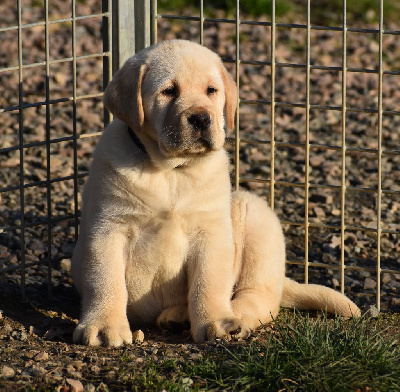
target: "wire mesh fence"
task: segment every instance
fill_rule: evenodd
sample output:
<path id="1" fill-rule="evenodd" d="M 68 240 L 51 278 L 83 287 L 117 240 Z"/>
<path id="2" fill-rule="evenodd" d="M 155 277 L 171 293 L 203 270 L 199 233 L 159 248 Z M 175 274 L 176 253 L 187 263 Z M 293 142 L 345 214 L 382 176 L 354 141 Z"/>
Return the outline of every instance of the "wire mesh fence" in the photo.
<path id="1" fill-rule="evenodd" d="M 232 156 L 232 186 L 246 188 L 266 198 L 281 218 L 287 238 L 288 258 L 288 274 L 299 280 L 330 285 L 344 292 L 360 304 L 375 304 L 379 307 L 392 309 L 398 306 L 400 231 L 400 153 L 399 146 L 400 112 L 398 92 L 400 88 L 400 58 L 396 51 L 400 30 L 394 23 L 385 24 L 383 1 L 379 2 L 376 22 L 363 26 L 347 19 L 345 0 L 340 22 L 333 25 L 312 23 L 311 1 L 306 1 L 295 23 L 277 17 L 274 0 L 268 17 L 249 17 L 241 14 L 238 0 L 230 18 L 226 12 L 208 9 L 201 0 L 197 9 L 177 14 L 173 11 L 158 12 L 156 1 L 135 2 L 135 45 L 122 49 L 128 42 L 120 40 L 111 20 L 124 19 L 126 11 L 118 14 L 113 1 L 103 1 L 102 7 L 95 2 L 63 2 L 59 9 L 53 9 L 51 1 L 25 8 L 22 0 L 18 0 L 18 9 L 0 22 L 0 41 L 9 43 L 1 51 L 0 76 L 4 91 L 0 107 L 1 140 L 0 145 L 1 184 L 0 237 L 0 276 L 20 284 L 23 298 L 27 286 L 39 283 L 71 284 L 68 272 L 68 262 L 78 233 L 80 193 L 90 162 L 90 154 L 105 123 L 110 120 L 101 103 L 102 92 L 118 62 L 111 58 L 116 46 L 127 53 L 159 40 L 178 38 L 195 40 L 218 52 L 234 76 L 240 90 L 235 133 L 228 140 L 227 147 Z"/>
<path id="2" fill-rule="evenodd" d="M 0 74 L 2 88 L 1 121 L 1 141 L 0 146 L 2 183 L 0 187 L 2 206 L 0 243 L 2 252 L 0 273 L 6 274 L 20 284 L 23 299 L 26 285 L 41 279 L 47 282 L 50 296 L 53 265 L 70 256 L 72 248 L 71 237 L 76 239 L 78 234 L 79 207 L 78 196 L 88 165 L 80 151 L 88 158 L 90 154 L 87 149 L 103 128 L 103 122 L 99 115 L 103 86 L 111 77 L 110 54 L 110 36 L 107 26 L 111 14 L 108 3 L 104 1 L 103 8 L 89 7 L 74 0 L 65 4 L 59 3 L 53 8 L 48 0 L 41 3 L 28 3 L 18 0 L 16 9 L 14 3 L 3 4 L 3 16 L 0 30 L 2 46 L 2 59 Z M 92 108 L 96 113 L 91 122 L 82 120 Z M 103 36 L 99 27 L 103 21 Z M 65 229 L 69 234 L 69 242 L 65 233 Z M 83 130 L 85 122 L 89 129 Z"/>

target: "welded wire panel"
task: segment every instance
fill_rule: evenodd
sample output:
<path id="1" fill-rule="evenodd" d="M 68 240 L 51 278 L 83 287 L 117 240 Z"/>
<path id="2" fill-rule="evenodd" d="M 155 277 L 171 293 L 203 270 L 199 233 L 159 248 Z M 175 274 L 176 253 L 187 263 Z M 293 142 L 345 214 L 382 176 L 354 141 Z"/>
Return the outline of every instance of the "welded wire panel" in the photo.
<path id="1" fill-rule="evenodd" d="M 398 167 L 400 151 L 393 143 L 383 144 L 384 123 L 396 132 L 400 111 L 399 105 L 384 106 L 385 88 L 382 78 L 390 77 L 397 86 L 400 82 L 400 70 L 395 66 L 384 66 L 385 38 L 397 37 L 400 33 L 393 23 L 387 29 L 383 29 L 383 1 L 377 10 L 377 23 L 363 26 L 352 19 L 349 26 L 346 0 L 344 0 L 339 23 L 325 26 L 312 23 L 313 14 L 318 6 L 308 1 L 302 5 L 303 14 L 297 13 L 298 22 L 290 23 L 277 19 L 276 1 L 272 0 L 268 18 L 251 18 L 243 15 L 237 2 L 230 13 L 209 12 L 203 1 L 199 1 L 199 15 L 186 13 L 178 15 L 171 9 L 154 15 L 158 22 L 158 40 L 174 38 L 169 29 L 172 25 L 181 38 L 196 40 L 220 53 L 226 65 L 236 79 L 239 90 L 239 110 L 236 129 L 232 139 L 228 140 L 227 148 L 232 154 L 232 183 L 234 188 L 249 188 L 268 200 L 280 217 L 288 240 L 288 273 L 296 279 L 314 283 L 329 282 L 332 286 L 357 300 L 361 305 L 367 303 L 386 308 L 396 304 L 394 292 L 399 272 L 396 261 L 400 230 L 394 214 L 384 224 L 382 209 L 390 207 L 395 211 L 400 197 L 400 189 L 390 181 L 385 181 L 384 172 L 390 167 Z M 321 85 L 315 75 L 335 75 L 335 97 L 316 100 L 316 86 Z M 377 61 L 354 61 L 355 41 L 360 45 L 370 45 L 370 51 L 377 53 Z M 265 86 L 265 93 L 259 95 L 260 86 L 249 86 L 245 80 L 252 67 L 262 70 L 268 67 L 270 72 L 256 79 Z M 296 99 L 281 92 L 285 86 L 302 78 L 302 91 Z M 300 137 L 296 140 L 284 131 L 281 124 L 290 123 L 291 115 Z M 365 88 L 366 81 L 371 84 L 375 79 L 377 85 L 369 86 L 365 93 L 374 98 L 370 100 L 354 98 Z M 368 138 L 357 138 L 366 121 L 377 133 L 367 131 Z M 316 39 L 326 40 L 335 38 L 328 48 L 315 47 Z M 263 30 L 263 44 L 253 48 L 254 36 Z M 324 177 L 316 163 L 324 167 L 332 167 L 336 172 Z M 335 51 L 331 61 L 326 61 L 322 56 L 332 47 Z M 291 155 L 285 151 L 294 151 L 301 159 L 301 170 Z M 258 116 L 264 119 L 265 126 L 256 132 Z M 294 170 L 282 173 L 282 159 Z M 318 118 L 322 129 L 316 132 L 315 123 Z M 317 92 L 323 97 L 326 92 L 322 89 Z M 295 199 L 295 208 L 287 207 Z M 250 162 L 253 154 L 257 163 Z M 266 51 L 258 53 L 262 45 Z M 390 290 L 390 279 L 395 283 Z M 331 127 L 335 131 L 322 131 Z M 328 93 L 334 86 L 328 86 Z"/>
<path id="2" fill-rule="evenodd" d="M 101 22 L 112 18 L 109 7 L 111 0 L 107 1 L 102 10 L 96 3 L 89 6 L 73 0 L 61 4 L 62 10 L 56 8 L 47 0 L 26 5 L 19 0 L 8 8 L 0 26 L 1 41 L 8 44 L 1 47 L 0 83 L 4 89 L 0 106 L 0 165 L 1 169 L 0 200 L 0 279 L 20 286 L 22 299 L 44 284 L 48 287 L 48 296 L 52 295 L 51 284 L 71 284 L 68 268 L 62 269 L 60 265 L 67 265 L 78 234 L 80 203 L 80 193 L 86 177 L 93 147 L 103 128 L 103 107 L 101 99 L 103 95 L 103 72 L 101 65 L 104 57 L 108 64 L 111 54 L 106 44 L 104 51 L 101 39 Z M 111 70 L 106 69 L 104 80 L 106 85 L 111 77 Z M 104 42 L 111 41 L 111 34 L 105 34 Z M 15 40 L 2 38 L 16 36 Z M 8 93 L 15 88 L 17 94 Z"/>
<path id="3" fill-rule="evenodd" d="M 156 0 L 150 0 L 137 9 L 147 18 L 150 9 L 150 27 L 134 41 L 152 43 L 168 38 L 185 38 L 198 42 L 220 53 L 239 88 L 235 131 L 226 145 L 232 157 L 232 184 L 235 189 L 246 188 L 264 197 L 280 216 L 288 243 L 288 274 L 301 281 L 329 284 L 364 303 L 387 307 L 396 302 L 396 286 L 398 282 L 399 221 L 398 206 L 400 195 L 398 176 L 400 153 L 396 140 L 400 123 L 400 106 L 388 96 L 389 84 L 400 87 L 400 70 L 390 49 L 400 32 L 394 23 L 384 28 L 383 1 L 379 1 L 377 24 L 350 25 L 344 0 L 340 23 L 319 25 L 311 23 L 316 5 L 306 0 L 293 24 L 281 19 L 276 10 L 278 2 L 273 0 L 267 17 L 247 17 L 237 0 L 231 12 L 211 12 L 207 2 L 199 0 L 197 13 L 159 12 Z M 23 9 L 22 0 L 17 0 L 13 22 L 0 26 L 0 34 L 14 36 L 13 56 L 0 66 L 0 77 L 16 94 L 3 97 L 0 107 L 0 124 L 4 124 L 0 141 L 0 165 L 10 173 L 0 186 L 0 196 L 7 211 L 0 216 L 0 276 L 19 283 L 24 298 L 28 284 L 45 282 L 52 283 L 71 283 L 60 267 L 70 256 L 79 231 L 80 192 L 86 178 L 92 150 L 103 128 L 112 119 L 101 103 L 104 88 L 112 77 L 112 53 L 118 53 L 118 42 L 127 41 L 113 23 L 112 0 L 105 0 L 89 9 L 81 2 L 69 0 L 64 11 L 57 13 L 49 0 L 43 0 L 40 18 L 28 18 Z M 357 54 L 358 46 L 364 45 L 373 55 L 366 61 Z M 325 48 L 318 43 L 325 39 L 331 47 Z M 328 86 L 323 84 L 324 77 L 334 81 Z"/>

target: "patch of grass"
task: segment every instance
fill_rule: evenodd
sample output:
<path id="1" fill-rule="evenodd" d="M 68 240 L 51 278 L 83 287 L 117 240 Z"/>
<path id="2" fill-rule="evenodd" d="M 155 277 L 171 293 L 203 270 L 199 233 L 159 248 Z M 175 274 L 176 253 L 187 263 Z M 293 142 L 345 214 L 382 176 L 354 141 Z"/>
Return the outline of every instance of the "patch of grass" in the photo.
<path id="1" fill-rule="evenodd" d="M 346 8 L 348 21 L 357 21 L 365 23 L 374 22 L 378 22 L 379 18 L 379 0 L 347 0 L 347 6 Z M 330 25 L 334 23 L 340 23 L 342 19 L 343 0 L 322 0 L 318 3 L 318 7 L 314 7 L 312 10 L 311 17 L 312 23 L 327 25 Z M 400 14 L 400 3 L 395 1 L 384 1 L 383 6 L 383 13 L 384 21 L 398 21 Z"/>
<path id="2" fill-rule="evenodd" d="M 235 390 L 243 390 L 247 389 L 263 391 L 274 390 L 308 391 L 347 391 L 366 388 L 382 391 L 400 390 L 400 350 L 394 337 L 387 341 L 381 336 L 381 331 L 372 329 L 366 319 L 352 320 L 345 322 L 339 319 L 331 320 L 325 318 L 315 319 L 295 313 L 293 317 L 288 317 L 282 322 L 276 324 L 276 334 L 271 334 L 263 344 L 253 344 L 241 347 L 237 351 L 226 348 L 226 352 L 220 360 L 213 362 L 211 373 L 199 375 L 195 364 L 190 373 L 193 378 L 196 374 L 215 387 L 231 387 Z"/>
<path id="3" fill-rule="evenodd" d="M 400 361 L 399 328 L 394 325 L 394 329 L 389 332 L 394 318 L 385 321 L 381 316 L 379 321 L 363 318 L 356 320 L 329 319 L 323 316 L 315 318 L 296 312 L 286 311 L 269 331 L 260 333 L 259 339 L 251 343 L 235 345 L 219 343 L 213 352 L 195 361 L 167 360 L 160 364 L 149 363 L 139 370 L 125 374 L 125 383 L 135 390 L 160 390 L 165 389 L 169 391 L 193 390 L 266 391 L 368 391 L 393 391 L 400 390 Z"/>
<path id="4" fill-rule="evenodd" d="M 311 20 L 312 24 L 332 25 L 333 24 L 341 23 L 342 17 L 343 0 L 320 0 L 317 5 L 311 4 Z M 349 21 L 354 20 L 365 22 L 377 22 L 379 17 L 379 0 L 347 0 L 347 17 Z M 276 17 L 284 16 L 294 22 L 299 12 L 305 14 L 305 0 L 275 0 Z M 271 15 L 271 0 L 246 0 L 240 2 L 240 11 L 250 16 Z M 158 6 L 161 12 L 174 10 L 176 12 L 185 8 L 193 8 L 198 9 L 200 6 L 200 0 L 158 0 Z M 396 1 L 384 1 L 383 7 L 384 21 L 398 21 L 400 14 L 400 2 Z M 228 14 L 232 14 L 235 10 L 236 4 L 236 0 L 215 0 L 213 1 L 205 1 L 204 6 L 206 10 L 219 9 L 225 10 Z"/>
<path id="5" fill-rule="evenodd" d="M 240 11 L 252 16 L 263 15 L 271 15 L 271 0 L 245 0 L 240 3 Z M 200 0 L 158 0 L 158 8 L 161 10 L 175 11 L 190 7 L 193 8 L 200 8 Z M 228 14 L 234 14 L 236 7 L 236 0 L 215 0 L 211 2 L 204 1 L 204 6 L 206 10 L 221 9 L 227 11 Z M 290 12 L 294 11 L 294 2 L 287 0 L 281 0 L 276 2 L 275 8 L 277 17 L 289 14 Z"/>

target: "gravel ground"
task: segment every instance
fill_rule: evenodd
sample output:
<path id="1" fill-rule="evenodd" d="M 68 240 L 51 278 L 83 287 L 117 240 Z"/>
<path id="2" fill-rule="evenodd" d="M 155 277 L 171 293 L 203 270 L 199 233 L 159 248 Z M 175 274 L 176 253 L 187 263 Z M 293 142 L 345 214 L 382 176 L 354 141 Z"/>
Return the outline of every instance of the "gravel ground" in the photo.
<path id="1" fill-rule="evenodd" d="M 185 331 L 181 336 L 170 335 L 167 331 L 160 331 L 150 328 L 139 332 L 135 342 L 131 345 L 121 348 L 95 348 L 72 344 L 71 339 L 76 320 L 70 316 L 78 317 L 75 301 L 70 301 L 66 298 L 77 299 L 71 288 L 57 289 L 58 298 L 63 298 L 64 302 L 55 301 L 53 306 L 41 306 L 46 300 L 41 301 L 37 295 L 37 302 L 26 305 L 3 295 L 4 291 L 0 292 L 0 300 L 7 309 L 7 317 L 0 318 L 0 391 L 29 390 L 86 391 L 132 390 L 133 375 L 140 372 L 147 364 L 152 363 L 156 365 L 168 360 L 173 361 L 188 361 L 198 359 L 219 349 L 218 342 L 194 344 L 190 337 L 189 331 Z M 230 345 L 247 344 L 243 341 L 231 343 Z M 251 340 L 257 340 L 258 336 L 253 336 Z"/>
<path id="2" fill-rule="evenodd" d="M 75 389 L 66 379 L 83 379 L 96 386 L 114 372 L 121 350 L 85 348 L 71 345 L 71 334 L 79 314 L 79 300 L 72 287 L 69 258 L 75 242 L 75 223 L 73 219 L 61 219 L 48 226 L 45 221 L 50 207 L 53 219 L 74 214 L 73 179 L 52 183 L 48 190 L 45 183 L 26 188 L 24 193 L 25 211 L 26 262 L 33 264 L 26 269 L 27 305 L 18 302 L 20 277 L 19 269 L 0 273 L 0 307 L 3 311 L 0 326 L 1 359 L 11 370 L 1 368 L 0 389 L 10 386 L 5 380 L 21 382 L 21 387 L 34 380 L 51 379 L 51 386 L 66 385 L 64 391 Z M 382 310 L 398 310 L 400 305 L 400 223 L 400 166 L 399 143 L 400 115 L 383 115 L 382 148 L 389 153 L 382 156 L 382 189 L 391 191 L 382 193 L 382 228 L 393 230 L 381 238 L 381 267 L 392 271 L 381 275 Z M 283 222 L 304 222 L 304 187 L 282 185 L 287 182 L 304 183 L 306 120 L 305 109 L 277 106 L 276 111 L 275 137 L 278 144 L 275 153 L 275 209 Z M 331 268 L 310 268 L 309 281 L 339 288 L 340 231 L 310 227 L 309 260 L 329 264 Z M 12 227 L 0 235 L 0 268 L 19 267 L 21 260 L 20 229 L 12 229 L 21 223 L 19 190 L 0 192 L 0 227 Z M 345 265 L 373 270 L 376 265 L 376 233 L 347 230 L 345 237 Z M 377 154 L 366 152 L 349 151 L 346 155 L 346 187 L 376 188 L 378 179 Z M 377 114 L 351 111 L 346 116 L 346 143 L 348 148 L 377 149 Z M 341 185 L 341 151 L 313 148 L 310 152 L 310 183 L 321 185 Z M 336 225 L 340 223 L 340 190 L 312 187 L 309 197 L 309 222 Z M 185 342 L 153 330 L 145 330 L 145 343 L 132 348 L 140 359 L 158 357 L 154 350 L 176 350 L 188 358 L 210 346 L 193 345 L 186 335 Z M 347 72 L 347 107 L 377 109 L 378 76 L 372 73 Z M 310 110 L 310 143 L 341 146 L 341 111 Z M 239 74 L 240 96 L 246 100 L 270 100 L 270 67 L 262 65 L 241 64 Z M 346 225 L 376 228 L 376 194 L 372 192 L 347 191 L 346 196 Z M 311 70 L 310 104 L 341 105 L 341 73 L 333 70 Z M 240 143 L 240 173 L 244 178 L 268 179 L 270 175 L 270 144 Z M 341 32 L 313 30 L 311 36 L 311 63 L 326 66 L 341 66 Z M 250 105 L 242 103 L 240 107 L 240 136 L 245 139 L 269 140 L 270 110 L 269 105 Z M 378 39 L 376 34 L 348 33 L 348 67 L 377 69 Z M 276 67 L 276 102 L 304 103 L 306 94 L 305 69 Z M 278 63 L 305 64 L 305 29 L 279 27 L 277 31 L 276 58 Z M 270 57 L 270 31 L 268 27 L 241 25 L 241 60 L 269 61 Z M 361 306 L 374 305 L 377 283 L 374 271 L 348 270 L 345 277 L 345 292 Z M 101 98 L 78 100 L 76 130 L 78 134 L 90 134 L 102 131 L 103 109 Z M 226 59 L 235 59 L 234 26 L 227 24 L 205 24 L 205 44 Z M 102 59 L 92 58 L 78 61 L 78 95 L 102 92 Z M 81 21 L 77 25 L 77 55 L 102 52 L 100 17 Z M 46 145 L 35 145 L 24 149 L 24 184 L 47 180 Z M 51 179 L 73 175 L 73 146 L 71 140 L 51 144 L 49 158 Z M 73 106 L 71 101 L 50 105 L 50 139 L 73 135 Z M 44 27 L 23 29 L 23 60 L 25 64 L 45 61 Z M 24 144 L 45 141 L 46 107 L 24 109 Z M 72 56 L 71 25 L 66 22 L 50 26 L 50 58 L 57 59 Z M 71 63 L 57 63 L 50 68 L 50 98 L 54 99 L 72 96 Z M 38 102 L 45 99 L 45 66 L 24 70 L 24 102 Z M 159 39 L 182 38 L 199 40 L 199 23 L 161 20 L 159 24 Z M 9 150 L 0 154 L 0 188 L 7 188 L 19 185 L 19 150 Z M 19 145 L 18 111 L 0 113 L 0 149 Z M 295 263 L 304 261 L 304 227 L 285 224 L 288 259 Z M 0 109 L 18 104 L 18 71 L 0 73 Z M 17 31 L 0 32 L 0 68 L 18 65 Z M 383 75 L 383 105 L 385 110 L 400 111 L 400 75 Z M 400 41 L 397 35 L 384 35 L 384 70 L 400 71 Z M 79 138 L 77 156 L 79 173 L 87 172 L 93 148 L 99 137 Z M 53 298 L 51 305 L 47 299 L 48 264 L 35 265 L 48 256 L 48 232 L 51 228 L 51 256 L 57 259 L 52 268 Z M 16 13 L 11 0 L 0 3 L 0 28 L 16 24 Z M 37 6 L 24 6 L 22 17 L 25 24 L 43 20 L 43 12 Z M 69 2 L 51 1 L 50 19 L 69 16 Z M 240 185 L 269 199 L 269 183 L 247 181 Z M 92 0 L 77 4 L 77 16 L 100 12 L 99 3 Z M 304 268 L 289 264 L 288 274 L 299 281 L 304 280 Z M 399 30 L 399 25 L 388 25 L 387 30 Z M 79 192 L 84 182 L 84 177 L 79 179 Z M 28 225 L 43 219 L 42 225 Z M 234 66 L 228 63 L 227 67 L 234 73 Z M 51 193 L 50 205 L 45 192 Z M 233 152 L 232 144 L 226 147 Z"/>

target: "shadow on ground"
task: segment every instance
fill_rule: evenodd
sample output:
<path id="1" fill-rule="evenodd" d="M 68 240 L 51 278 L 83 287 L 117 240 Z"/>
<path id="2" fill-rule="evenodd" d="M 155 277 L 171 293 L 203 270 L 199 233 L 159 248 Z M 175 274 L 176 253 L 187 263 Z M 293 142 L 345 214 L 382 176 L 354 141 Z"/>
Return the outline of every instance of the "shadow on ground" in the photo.
<path id="1" fill-rule="evenodd" d="M 26 293 L 24 301 L 21 296 L 21 290 L 19 285 L 8 281 L 0 280 L 0 310 L 2 314 L 15 323 L 13 326 L 14 331 L 25 329 L 27 333 L 43 336 L 50 340 L 62 341 L 72 343 L 72 333 L 76 325 L 76 322 L 79 317 L 80 303 L 80 298 L 73 286 L 59 285 L 52 288 L 52 294 L 50 299 L 47 284 L 36 284 L 26 286 Z"/>

